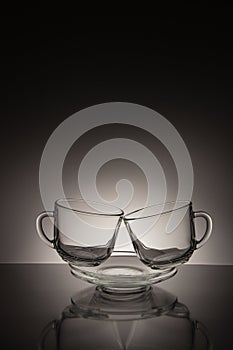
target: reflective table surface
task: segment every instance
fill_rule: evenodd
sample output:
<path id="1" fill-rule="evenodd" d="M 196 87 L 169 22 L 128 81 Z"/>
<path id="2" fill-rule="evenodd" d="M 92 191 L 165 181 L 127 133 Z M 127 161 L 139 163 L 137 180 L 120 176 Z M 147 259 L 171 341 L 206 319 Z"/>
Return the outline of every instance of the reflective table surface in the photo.
<path id="1" fill-rule="evenodd" d="M 109 349 L 219 349 L 233 349 L 233 266 L 184 265 L 180 267 L 177 274 L 168 280 L 158 284 L 146 292 L 132 295 L 113 295 L 96 290 L 95 286 L 82 281 L 72 276 L 67 265 L 63 264 L 1 264 L 1 348 L 8 349 Z"/>

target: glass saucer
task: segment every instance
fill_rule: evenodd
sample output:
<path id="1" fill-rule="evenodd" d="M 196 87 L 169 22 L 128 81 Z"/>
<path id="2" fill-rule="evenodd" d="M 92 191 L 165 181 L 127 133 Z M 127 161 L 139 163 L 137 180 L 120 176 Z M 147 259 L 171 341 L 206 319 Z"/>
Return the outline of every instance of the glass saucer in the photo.
<path id="1" fill-rule="evenodd" d="M 125 252 L 123 253 L 117 252 L 119 253 L 113 255 L 107 260 L 99 266 L 89 267 L 78 266 L 73 264 L 69 264 L 72 274 L 76 277 L 96 285 L 103 291 L 117 293 L 132 293 L 147 290 L 149 286 L 167 279 L 175 275 L 177 271 L 176 267 L 158 270 L 154 270 L 142 263 L 136 255 L 137 254 Z"/>

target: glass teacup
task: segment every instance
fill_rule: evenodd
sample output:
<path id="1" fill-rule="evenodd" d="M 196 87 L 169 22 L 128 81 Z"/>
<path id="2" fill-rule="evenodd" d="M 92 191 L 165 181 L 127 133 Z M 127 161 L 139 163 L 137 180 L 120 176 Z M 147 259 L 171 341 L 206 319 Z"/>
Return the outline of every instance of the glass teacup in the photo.
<path id="1" fill-rule="evenodd" d="M 189 260 L 194 250 L 200 248 L 207 240 L 211 234 L 212 230 L 212 219 L 208 213 L 201 211 L 193 211 L 191 202 L 183 201 L 178 202 L 171 202 L 158 205 L 154 205 L 134 211 L 124 216 L 124 221 L 132 241 L 135 251 L 142 262 L 153 269 L 161 269 L 176 266 Z M 197 239 L 195 230 L 194 219 L 201 216 L 206 222 L 206 229 L 201 239 Z"/>
<path id="2" fill-rule="evenodd" d="M 56 201 L 54 211 L 48 212 L 42 212 L 37 218 L 36 223 L 37 231 L 41 239 L 48 245 L 56 250 L 63 260 L 69 263 L 81 266 L 97 266 L 106 260 L 112 253 L 117 235 L 122 219 L 123 211 L 115 207 L 100 203 L 85 201 L 81 199 L 61 199 Z M 47 217 L 54 217 L 54 235 L 51 240 L 44 231 L 42 224 L 43 219 Z"/>
<path id="3" fill-rule="evenodd" d="M 207 213 L 200 211 L 196 212 L 192 211 L 192 204 L 188 202 L 174 202 L 156 205 L 140 209 L 125 215 L 122 210 L 109 205 L 81 200 L 71 199 L 60 199 L 55 202 L 54 212 L 43 212 L 38 217 L 36 223 L 38 233 L 42 240 L 51 247 L 56 249 L 61 258 L 68 263 L 74 276 L 99 286 L 101 289 L 119 293 L 130 293 L 145 290 L 151 285 L 172 277 L 177 271 L 177 266 L 188 261 L 195 249 L 200 248 L 208 239 L 212 230 L 212 219 Z M 122 227 L 122 232 L 130 236 L 132 243 L 128 250 L 117 248 L 116 239 L 123 219 L 126 227 Z M 206 229 L 201 239 L 197 239 L 194 223 L 195 217 L 203 217 L 206 222 Z M 54 217 L 54 233 L 51 239 L 45 234 L 42 223 L 45 217 Z"/>

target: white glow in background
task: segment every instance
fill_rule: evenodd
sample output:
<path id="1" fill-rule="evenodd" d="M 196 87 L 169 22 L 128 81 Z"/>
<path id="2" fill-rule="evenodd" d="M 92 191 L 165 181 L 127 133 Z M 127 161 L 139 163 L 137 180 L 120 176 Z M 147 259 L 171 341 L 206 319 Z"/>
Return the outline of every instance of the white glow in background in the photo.
<path id="1" fill-rule="evenodd" d="M 170 154 L 176 167 L 178 180 L 178 185 L 176 201 L 183 200 L 191 200 L 193 185 L 193 171 L 191 159 L 189 153 L 183 140 L 173 125 L 165 118 L 155 111 L 143 106 L 135 104 L 122 102 L 112 102 L 93 106 L 80 111 L 72 115 L 59 125 L 52 134 L 45 146 L 40 165 L 40 187 L 41 197 L 46 211 L 51 210 L 54 206 L 54 202 L 59 198 L 65 198 L 62 180 L 62 172 L 65 159 L 72 145 L 86 132 L 98 126 L 117 123 L 130 125 L 138 127 L 150 133 L 160 141 L 166 148 Z M 143 145 L 135 141 L 128 139 L 121 139 L 111 139 L 100 143 L 92 148 L 83 159 L 80 166 L 78 176 L 78 184 L 83 198 L 85 199 L 112 204 L 119 207 L 124 210 L 132 200 L 134 189 L 132 185 L 128 179 L 122 179 L 116 184 L 117 198 L 108 202 L 101 197 L 96 186 L 96 176 L 103 165 L 113 159 L 126 159 L 137 164 L 143 172 L 147 180 L 148 188 L 148 192 L 146 198 L 145 206 L 158 203 L 165 203 L 167 189 L 165 175 L 160 163 L 154 154 Z M 167 230 L 168 234 L 180 223 L 181 217 L 177 223 L 177 214 L 173 219 L 172 215 Z"/>

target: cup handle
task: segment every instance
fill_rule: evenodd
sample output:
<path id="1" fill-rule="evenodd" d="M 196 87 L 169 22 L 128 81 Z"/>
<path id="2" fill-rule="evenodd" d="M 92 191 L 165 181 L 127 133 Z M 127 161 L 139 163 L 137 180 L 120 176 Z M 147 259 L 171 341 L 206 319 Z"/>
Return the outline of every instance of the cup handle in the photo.
<path id="1" fill-rule="evenodd" d="M 53 330 L 54 331 L 56 331 L 57 323 L 57 322 L 58 321 L 54 320 L 50 322 L 49 323 L 49 324 L 45 326 L 40 335 L 39 342 L 38 346 L 39 350 L 41 350 L 45 349 L 45 345 L 48 334 Z"/>
<path id="2" fill-rule="evenodd" d="M 54 248 L 54 241 L 53 239 L 49 239 L 45 233 L 43 229 L 43 227 L 42 222 L 44 218 L 49 217 L 54 217 L 54 215 L 52 211 L 47 211 L 49 212 L 43 212 L 40 214 L 38 216 L 36 220 L 36 226 L 37 232 L 39 236 L 45 244 L 47 244 L 49 247 Z"/>
<path id="3" fill-rule="evenodd" d="M 195 320 L 194 322 L 193 320 L 194 334 L 197 335 L 197 331 L 199 331 L 205 339 L 206 341 L 207 346 L 206 349 L 211 350 L 213 349 L 213 346 L 212 341 L 208 332 L 207 328 L 199 321 Z"/>
<path id="4" fill-rule="evenodd" d="M 196 240 L 196 249 L 198 249 L 204 245 L 209 238 L 212 232 L 212 230 L 213 224 L 211 216 L 205 212 L 201 211 L 196 211 L 198 212 L 193 212 L 193 216 L 194 218 L 201 217 L 205 219 L 206 223 L 206 230 L 204 234 L 200 240 Z"/>

